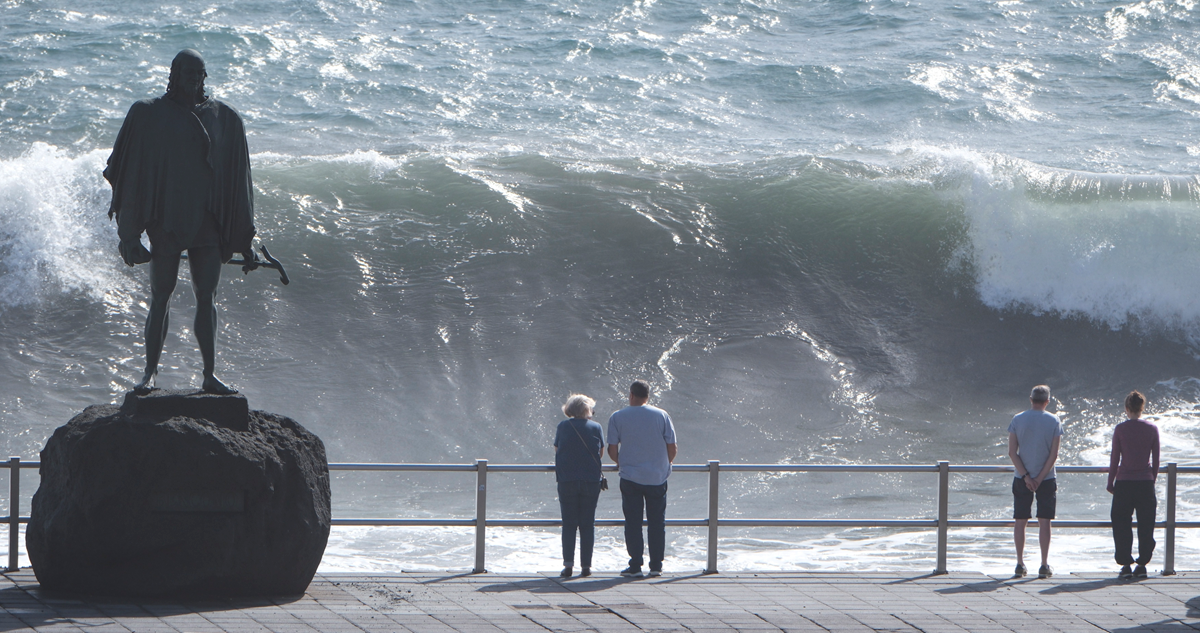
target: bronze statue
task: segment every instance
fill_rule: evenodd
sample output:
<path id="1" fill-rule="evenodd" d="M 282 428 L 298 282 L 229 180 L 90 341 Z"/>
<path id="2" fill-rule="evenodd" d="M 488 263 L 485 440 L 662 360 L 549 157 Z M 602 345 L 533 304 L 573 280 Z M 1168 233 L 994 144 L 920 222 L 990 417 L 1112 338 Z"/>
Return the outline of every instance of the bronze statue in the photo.
<path id="1" fill-rule="evenodd" d="M 145 329 L 146 371 L 134 390 L 137 394 L 152 391 L 169 322 L 169 305 L 176 283 L 182 254 L 186 249 L 197 305 L 194 328 L 203 360 L 203 391 L 216 394 L 237 393 L 214 376 L 217 318 L 215 300 L 222 264 L 239 251 L 248 263 L 257 260 L 251 246 L 255 234 L 249 156 L 242 119 L 231 107 L 204 94 L 204 81 L 207 75 L 204 61 L 198 52 L 188 49 L 177 54 L 172 63 L 167 92 L 163 97 L 138 101 L 129 110 L 103 174 L 114 190 L 108 217 L 117 219 L 121 258 L 130 266 L 149 262 L 151 303 Z M 140 241 L 143 231 L 148 235 L 152 249 L 148 251 Z"/>

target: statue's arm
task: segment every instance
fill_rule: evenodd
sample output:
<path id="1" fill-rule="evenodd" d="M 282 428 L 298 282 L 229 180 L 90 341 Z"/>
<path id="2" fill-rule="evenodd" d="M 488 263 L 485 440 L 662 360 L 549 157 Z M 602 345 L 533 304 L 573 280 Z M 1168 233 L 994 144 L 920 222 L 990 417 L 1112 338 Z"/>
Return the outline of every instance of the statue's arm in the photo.
<path id="1" fill-rule="evenodd" d="M 144 230 L 146 210 L 138 206 L 144 203 L 139 189 L 153 188 L 153 183 L 140 182 L 139 177 L 145 162 L 154 158 L 147 155 L 146 137 L 152 114 L 150 103 L 140 100 L 130 108 L 115 142 L 103 176 L 112 184 L 113 194 L 109 212 L 110 219 L 115 217 L 118 227 L 119 251 L 125 263 L 131 266 L 150 261 L 150 253 L 141 243 L 141 235 Z"/>
<path id="2" fill-rule="evenodd" d="M 232 151 L 230 168 L 234 171 L 232 179 L 233 212 L 230 250 L 242 254 L 246 261 L 253 261 L 259 259 L 251 247 L 256 233 L 253 216 L 253 190 L 249 151 L 242 117 L 231 107 L 223 103 L 228 120 L 226 128 Z"/>

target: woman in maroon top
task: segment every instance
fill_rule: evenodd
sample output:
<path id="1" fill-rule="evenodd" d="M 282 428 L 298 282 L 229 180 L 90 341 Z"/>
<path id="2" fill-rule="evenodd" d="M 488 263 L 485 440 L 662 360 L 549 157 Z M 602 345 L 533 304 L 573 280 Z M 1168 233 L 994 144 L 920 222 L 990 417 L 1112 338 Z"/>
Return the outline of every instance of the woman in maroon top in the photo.
<path id="1" fill-rule="evenodd" d="M 1158 429 L 1153 423 L 1139 419 L 1145 404 L 1145 397 L 1136 390 L 1126 397 L 1124 405 L 1128 419 L 1118 424 L 1114 429 L 1107 488 L 1113 495 L 1110 515 L 1117 563 L 1122 565 L 1120 577 L 1147 577 L 1146 565 L 1150 560 L 1155 547 L 1154 528 L 1157 501 L 1155 484 L 1160 462 L 1160 446 Z M 1136 560 L 1132 557 L 1132 516 L 1136 512 L 1138 527 L 1138 556 Z M 1136 568 L 1131 571 L 1130 566 L 1136 562 Z"/>

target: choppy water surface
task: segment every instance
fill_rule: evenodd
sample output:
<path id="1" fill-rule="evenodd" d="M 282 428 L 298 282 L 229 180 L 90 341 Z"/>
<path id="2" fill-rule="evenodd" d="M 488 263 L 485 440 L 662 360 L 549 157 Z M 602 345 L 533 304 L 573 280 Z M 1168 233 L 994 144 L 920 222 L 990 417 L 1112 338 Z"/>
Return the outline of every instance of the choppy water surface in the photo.
<path id="1" fill-rule="evenodd" d="M 1124 393 L 1142 388 L 1163 434 L 1164 461 L 1192 462 L 1200 439 L 1198 345 L 1200 41 L 1195 3 L 845 2 L 213 2 L 194 6 L 6 1 L 0 13 L 0 424 L 8 453 L 33 459 L 51 431 L 88 403 L 114 401 L 140 376 L 146 273 L 120 264 L 101 171 L 128 105 L 164 91 L 169 60 L 182 47 L 197 47 L 208 59 L 209 91 L 241 111 L 251 133 L 259 235 L 290 268 L 292 286 L 229 269 L 222 290 L 220 371 L 259 407 L 295 417 L 324 438 L 332 461 L 547 463 L 560 402 L 573 390 L 593 394 L 605 419 L 633 376 L 650 378 L 680 432 L 680 462 L 1005 463 L 1007 423 L 1034 383 L 1049 382 L 1066 425 L 1062 462 L 1102 465 Z M 934 475 L 723 475 L 722 511 L 740 517 L 932 517 Z M 745 529 L 723 531 L 721 567 L 928 570 L 934 535 L 921 532 Z M 335 529 L 326 570 L 463 569 L 473 562 L 471 535 L 465 529 Z M 335 516 L 471 516 L 472 480 L 464 475 L 340 475 L 335 484 Z M 557 507 L 550 475 L 496 474 L 488 505 L 497 517 L 556 517 Z M 557 567 L 555 531 L 496 530 L 489 541 L 489 568 L 511 572 Z M 1011 501 L 1005 476 L 954 477 L 951 513 L 960 518 L 1005 518 Z M 951 567 L 1005 572 L 1010 567 L 1007 531 L 963 530 L 952 533 Z M 189 330 L 191 296 L 182 290 L 164 360 L 163 386 L 195 384 L 199 362 Z M 1110 542 L 1102 532 L 1063 531 L 1053 553 L 1061 571 L 1108 568 Z M 1063 477 L 1060 517 L 1104 519 L 1109 505 L 1101 476 Z M 670 517 L 704 516 L 704 477 L 681 472 L 672 477 Z M 703 533 L 672 529 L 669 553 L 680 570 L 703 565 Z M 597 567 L 624 566 L 619 530 L 601 530 Z M 1195 568 L 1200 541 L 1184 531 L 1177 566 Z M 1193 516 L 1200 488 L 1181 478 L 1180 517 Z M 600 515 L 619 516 L 617 496 L 602 497 Z"/>

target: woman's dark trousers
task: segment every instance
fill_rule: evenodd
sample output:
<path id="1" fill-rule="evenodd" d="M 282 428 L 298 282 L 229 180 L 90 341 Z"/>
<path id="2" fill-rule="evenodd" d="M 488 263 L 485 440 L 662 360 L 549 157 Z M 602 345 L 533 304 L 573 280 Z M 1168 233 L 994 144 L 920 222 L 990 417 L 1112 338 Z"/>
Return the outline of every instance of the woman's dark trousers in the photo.
<path id="1" fill-rule="evenodd" d="M 1154 527 L 1157 501 L 1154 481 L 1128 480 L 1119 480 L 1114 483 L 1114 490 L 1110 515 L 1114 542 L 1116 562 L 1121 565 L 1129 565 L 1135 563 L 1145 565 L 1150 562 L 1156 543 L 1154 537 Z M 1132 557 L 1132 516 L 1136 512 L 1138 527 L 1138 556 L 1136 560 Z"/>
<path id="2" fill-rule="evenodd" d="M 564 566 L 573 567 L 576 533 L 579 532 L 580 556 L 580 565 L 583 569 L 591 567 L 594 544 L 594 528 L 596 508 L 600 492 L 600 482 L 571 481 L 557 483 L 563 525 L 562 530 L 562 545 Z"/>

